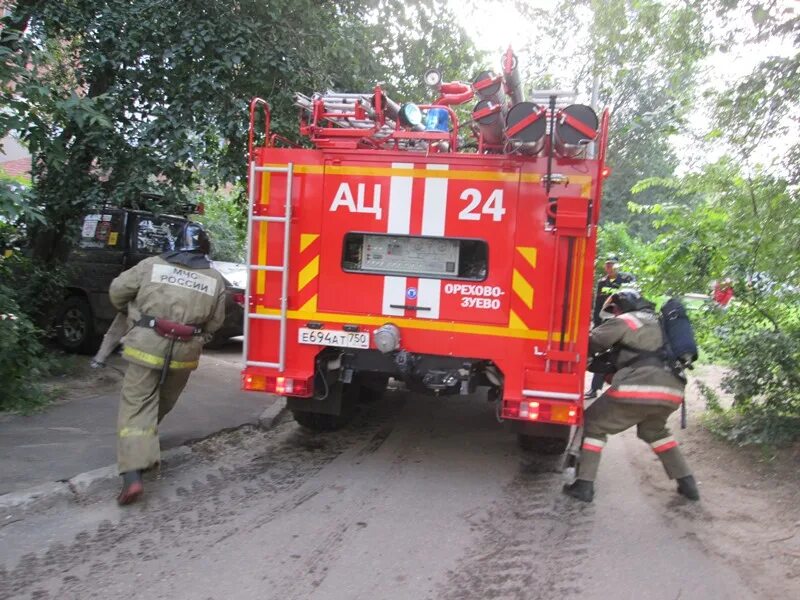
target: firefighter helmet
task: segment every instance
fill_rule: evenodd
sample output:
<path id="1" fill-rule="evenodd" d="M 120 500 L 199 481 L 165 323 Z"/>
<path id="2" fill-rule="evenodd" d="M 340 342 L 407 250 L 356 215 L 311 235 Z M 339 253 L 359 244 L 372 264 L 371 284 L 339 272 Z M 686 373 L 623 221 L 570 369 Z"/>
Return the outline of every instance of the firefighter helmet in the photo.
<path id="1" fill-rule="evenodd" d="M 192 222 L 187 222 L 182 226 L 176 245 L 176 250 L 187 252 L 198 252 L 204 254 L 210 254 L 210 241 L 208 235 L 200 224 Z"/>
<path id="2" fill-rule="evenodd" d="M 607 318 L 628 312 L 640 310 L 654 310 L 654 305 L 646 299 L 635 289 L 626 288 L 611 294 L 606 300 L 600 315 Z"/>

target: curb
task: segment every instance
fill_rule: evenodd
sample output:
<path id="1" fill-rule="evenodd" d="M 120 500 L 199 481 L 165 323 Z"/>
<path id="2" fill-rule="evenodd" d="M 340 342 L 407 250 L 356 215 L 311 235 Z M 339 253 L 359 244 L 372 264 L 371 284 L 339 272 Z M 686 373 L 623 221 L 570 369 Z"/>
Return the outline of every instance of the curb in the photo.
<path id="1" fill-rule="evenodd" d="M 288 413 L 288 409 L 286 407 L 286 399 L 282 397 L 278 397 L 275 402 L 266 408 L 259 417 L 258 424 L 260 428 L 266 430 L 271 428 L 278 424 L 283 417 Z"/>
<path id="2" fill-rule="evenodd" d="M 0 526 L 24 512 L 47 510 L 59 504 L 67 504 L 79 498 L 90 494 L 119 477 L 115 463 L 75 475 L 71 478 L 37 485 L 24 490 L 0 495 Z M 280 398 L 261 413 L 256 425 L 265 431 L 276 425 L 287 412 L 285 399 Z M 172 467 L 185 461 L 193 454 L 192 446 L 186 444 L 161 452 L 161 461 Z M 216 432 L 205 437 L 210 437 L 221 432 Z M 250 422 L 242 425 L 254 425 Z M 199 441 L 194 439 L 188 443 Z"/>
<path id="3" fill-rule="evenodd" d="M 49 508 L 61 502 L 67 502 L 74 497 L 67 481 L 58 481 L 37 485 L 20 492 L 12 492 L 0 496 L 0 511 L 6 513 L 23 511 L 34 507 Z M 12 515 L 4 516 L 7 520 Z"/>
<path id="4" fill-rule="evenodd" d="M 15 513 L 49 509 L 58 504 L 73 501 L 78 497 L 88 495 L 96 491 L 106 483 L 117 480 L 119 476 L 116 465 L 114 464 L 78 474 L 69 479 L 37 485 L 26 490 L 0 495 L 0 512 L 7 513 L 6 520 Z M 191 446 L 183 445 L 165 451 L 161 453 L 162 462 L 168 463 L 172 466 L 179 464 L 192 453 Z"/>

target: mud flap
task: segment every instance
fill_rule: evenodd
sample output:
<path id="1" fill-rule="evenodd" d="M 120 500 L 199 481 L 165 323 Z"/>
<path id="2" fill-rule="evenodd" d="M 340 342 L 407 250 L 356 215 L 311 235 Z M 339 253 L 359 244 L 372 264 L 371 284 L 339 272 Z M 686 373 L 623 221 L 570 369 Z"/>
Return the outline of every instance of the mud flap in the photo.
<path id="1" fill-rule="evenodd" d="M 330 385 L 327 395 L 323 399 L 311 398 L 287 397 L 287 408 L 292 411 L 299 411 L 338 416 L 352 411 L 358 400 L 360 387 L 355 383 L 346 384 L 338 381 Z"/>
<path id="2" fill-rule="evenodd" d="M 300 411 L 334 415 L 340 415 L 342 410 L 342 402 L 341 383 L 336 383 L 332 387 L 326 398 L 322 399 L 293 397 L 289 396 L 286 403 L 287 408 L 292 411 Z M 334 389 L 338 390 L 338 393 L 334 393 Z"/>
<path id="3" fill-rule="evenodd" d="M 565 453 L 561 469 L 565 480 L 571 481 L 575 479 L 579 462 L 580 451 L 583 435 L 583 426 L 577 426 L 573 428 L 570 440 Z"/>

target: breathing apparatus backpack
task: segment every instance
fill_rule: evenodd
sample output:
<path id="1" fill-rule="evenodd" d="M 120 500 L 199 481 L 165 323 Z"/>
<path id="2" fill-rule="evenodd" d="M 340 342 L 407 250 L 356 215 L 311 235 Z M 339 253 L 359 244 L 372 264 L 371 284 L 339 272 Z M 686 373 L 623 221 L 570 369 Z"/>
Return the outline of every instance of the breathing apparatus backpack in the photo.
<path id="1" fill-rule="evenodd" d="M 693 368 L 692 363 L 698 359 L 698 350 L 692 325 L 687 315 L 686 308 L 678 298 L 670 298 L 662 307 L 660 313 L 660 321 L 664 338 L 666 357 L 671 366 L 680 370 Z"/>
<path id="2" fill-rule="evenodd" d="M 662 306 L 659 316 L 659 322 L 663 335 L 664 345 L 656 351 L 645 351 L 618 343 L 607 351 L 593 357 L 587 368 L 591 372 L 610 375 L 621 369 L 636 363 L 640 363 L 645 361 L 659 363 L 669 367 L 678 378 L 685 379 L 682 372 L 686 369 L 692 369 L 692 363 L 698 359 L 698 350 L 692 325 L 689 319 L 684 305 L 676 298 L 671 298 Z M 625 349 L 635 352 L 637 356 L 623 364 L 618 363 L 619 351 Z"/>

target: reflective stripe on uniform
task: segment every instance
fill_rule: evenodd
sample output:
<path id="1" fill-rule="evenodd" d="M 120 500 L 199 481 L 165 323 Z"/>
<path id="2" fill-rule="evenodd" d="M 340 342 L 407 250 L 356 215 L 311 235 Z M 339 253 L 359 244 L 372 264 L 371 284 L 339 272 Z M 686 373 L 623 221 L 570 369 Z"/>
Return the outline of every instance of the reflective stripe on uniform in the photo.
<path id="1" fill-rule="evenodd" d="M 680 404 L 683 399 L 683 393 L 673 388 L 665 386 L 637 385 L 620 385 L 619 387 L 610 389 L 606 394 L 610 397 L 639 399 L 645 401 L 650 400 L 657 401 L 662 400 Z"/>
<path id="2" fill-rule="evenodd" d="M 628 313 L 624 313 L 616 317 L 622 320 L 629 328 L 635 331 L 643 326 L 643 322 L 633 315 Z"/>
<path id="3" fill-rule="evenodd" d="M 154 427 L 143 428 L 129 427 L 124 427 L 118 431 L 118 436 L 122 438 L 126 437 L 147 436 L 157 436 L 157 429 Z"/>
<path id="4" fill-rule="evenodd" d="M 650 444 L 655 453 L 659 454 L 667 451 L 678 446 L 677 441 L 671 436 L 667 437 L 657 441 Z"/>
<path id="5" fill-rule="evenodd" d="M 587 451 L 600 453 L 602 451 L 605 445 L 605 441 L 588 437 L 583 440 L 582 449 Z"/>
<path id="6" fill-rule="evenodd" d="M 164 363 L 164 358 L 160 356 L 147 353 L 137 349 L 126 346 L 123 351 L 123 355 L 143 362 L 154 367 L 162 367 Z M 171 360 L 169 366 L 172 369 L 192 369 L 197 368 L 199 361 L 179 361 Z"/>

